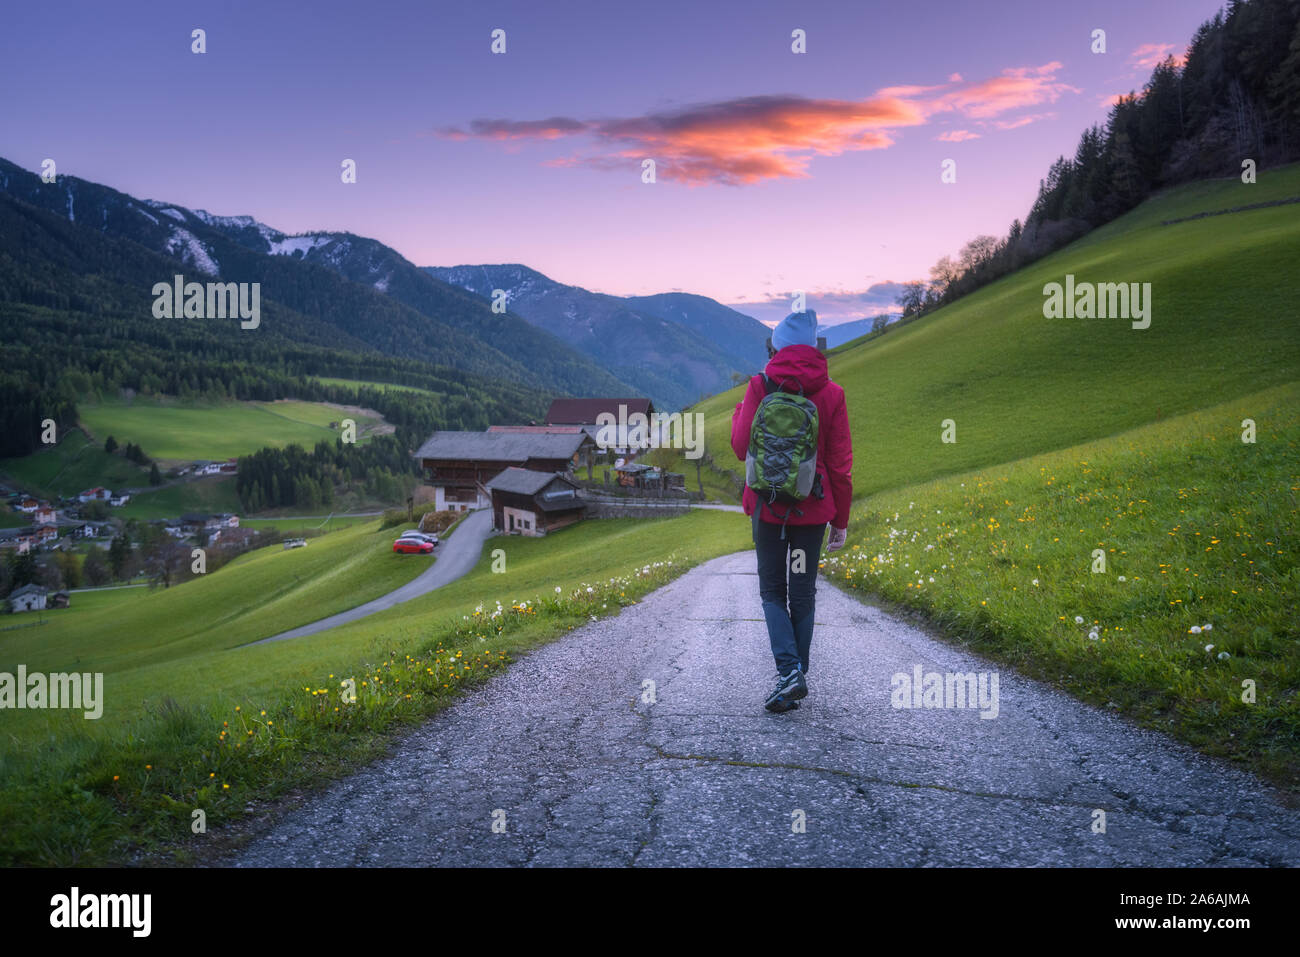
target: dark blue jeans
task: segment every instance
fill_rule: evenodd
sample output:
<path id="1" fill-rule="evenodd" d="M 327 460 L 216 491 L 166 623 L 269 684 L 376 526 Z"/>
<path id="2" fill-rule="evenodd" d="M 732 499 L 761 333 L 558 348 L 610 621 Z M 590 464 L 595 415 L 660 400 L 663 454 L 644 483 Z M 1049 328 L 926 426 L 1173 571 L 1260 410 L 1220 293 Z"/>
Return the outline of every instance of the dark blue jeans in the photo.
<path id="1" fill-rule="evenodd" d="M 782 538 L 782 525 L 762 521 L 756 513 L 752 518 L 753 539 L 756 545 L 759 588 L 772 651 L 778 671 L 784 676 L 797 666 L 807 675 L 809 668 L 809 655 L 814 623 L 816 579 L 826 524 L 785 526 Z"/>

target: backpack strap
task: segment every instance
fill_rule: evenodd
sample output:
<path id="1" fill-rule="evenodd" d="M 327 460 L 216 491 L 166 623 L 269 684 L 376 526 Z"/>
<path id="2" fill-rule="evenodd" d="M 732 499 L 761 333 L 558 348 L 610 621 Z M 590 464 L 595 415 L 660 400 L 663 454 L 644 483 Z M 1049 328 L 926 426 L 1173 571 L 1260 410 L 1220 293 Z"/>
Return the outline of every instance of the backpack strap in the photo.
<path id="1" fill-rule="evenodd" d="M 764 370 L 762 374 L 764 382 L 764 389 L 765 395 L 770 395 L 777 391 L 782 390 L 788 380 L 782 379 L 779 384 L 773 381 Z M 797 380 L 793 380 L 798 388 L 800 397 L 804 395 L 803 385 Z"/>
<path id="2" fill-rule="evenodd" d="M 789 518 L 793 515 L 803 516 L 804 512 L 797 505 L 791 504 L 787 506 L 786 511 L 784 515 L 779 514 L 773 506 L 771 501 L 764 499 L 760 499 L 759 504 L 759 513 L 765 504 L 770 512 L 775 518 L 781 519 L 781 539 L 786 539 L 786 528 Z"/>

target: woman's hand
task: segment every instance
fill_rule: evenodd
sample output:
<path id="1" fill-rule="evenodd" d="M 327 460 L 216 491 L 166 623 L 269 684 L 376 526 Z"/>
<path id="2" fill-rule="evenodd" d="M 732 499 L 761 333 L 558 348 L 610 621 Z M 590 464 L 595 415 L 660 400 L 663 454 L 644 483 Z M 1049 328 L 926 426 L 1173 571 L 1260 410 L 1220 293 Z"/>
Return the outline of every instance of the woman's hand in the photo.
<path id="1" fill-rule="evenodd" d="M 845 545 L 847 534 L 847 528 L 837 529 L 833 527 L 826 546 L 827 552 L 833 552 L 838 550 Z"/>

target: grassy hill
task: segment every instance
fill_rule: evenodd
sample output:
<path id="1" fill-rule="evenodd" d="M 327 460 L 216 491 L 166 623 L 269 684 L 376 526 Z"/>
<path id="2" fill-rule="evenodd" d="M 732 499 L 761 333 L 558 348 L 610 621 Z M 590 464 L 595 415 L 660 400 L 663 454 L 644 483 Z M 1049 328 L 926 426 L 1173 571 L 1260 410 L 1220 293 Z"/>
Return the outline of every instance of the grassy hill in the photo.
<path id="1" fill-rule="evenodd" d="M 1116 708 L 1151 727 L 1173 732 L 1208 752 L 1240 761 L 1291 787 L 1300 777 L 1300 625 L 1294 612 L 1300 574 L 1300 383 L 1292 383 L 1083 445 L 869 496 L 852 512 L 850 548 L 824 560 L 823 571 L 837 583 L 923 612 L 951 637 L 1026 672 L 1045 678 L 1102 707 Z M 1256 442 L 1242 442 L 1244 418 L 1256 423 Z M 1256 684 L 1256 700 L 1242 701 L 1246 681 Z"/>
<path id="2" fill-rule="evenodd" d="M 1300 633 L 1293 610 L 1300 587 L 1300 425 L 1300 331 L 1295 304 L 1300 295 L 1300 215 L 1295 204 L 1249 209 L 1189 220 L 1184 218 L 1300 196 L 1300 165 L 1267 172 L 1251 187 L 1235 179 L 1198 183 L 1163 194 L 1051 256 L 904 327 L 833 350 L 830 376 L 846 389 L 854 446 L 855 501 L 848 550 L 822 567 L 838 583 L 915 611 L 977 650 L 1294 787 L 1300 776 Z M 1152 282 L 1151 328 L 1136 331 L 1123 319 L 1045 319 L 1043 287 L 1071 273 L 1081 282 Z M 729 445 L 731 414 L 742 393 L 738 388 L 699 405 L 706 416 L 706 448 L 720 468 L 741 472 Z M 1246 679 L 1263 689 L 1251 705 L 1240 700 Z M 1245 418 L 1259 430 L 1254 445 L 1240 441 Z M 941 442 L 942 422 L 955 421 L 957 442 Z M 1092 573 L 1094 549 L 1105 551 L 1107 572 Z M 695 469 L 677 456 L 692 483 Z"/>
<path id="3" fill-rule="evenodd" d="M 433 395 L 437 394 L 430 390 L 406 385 L 331 377 L 317 376 L 315 379 L 323 384 L 347 387 L 364 387 L 426 395 Z"/>
<path id="4" fill-rule="evenodd" d="M 513 538 L 492 543 L 506 552 L 506 572 L 497 574 L 488 549 L 472 573 L 443 589 L 347 626 L 296 640 L 257 645 L 252 640 L 342 609 L 391 588 L 425 565 L 388 552 L 394 530 L 376 532 L 371 524 L 331 534 L 299 550 L 264 549 L 244 557 L 206 578 L 161 593 L 135 589 L 132 598 L 96 602 L 97 608 L 50 613 L 47 625 L 8 631 L 0 645 L 0 670 L 104 670 L 106 705 L 102 719 L 86 722 L 78 712 L 10 711 L 0 749 L 0 780 L 5 781 L 5 800 L 0 803 L 0 863 L 89 863 L 120 860 L 131 848 L 187 839 L 192 807 L 206 808 L 210 827 L 239 814 L 249 801 L 269 799 L 382 752 L 388 731 L 447 705 L 462 684 L 478 681 L 510 657 L 593 617 L 611 614 L 697 562 L 745 547 L 748 524 L 733 513 L 701 512 L 659 521 L 609 520 L 584 522 L 542 539 Z M 357 679 L 361 703 L 342 712 L 336 690 L 342 677 Z"/>
<path id="5" fill-rule="evenodd" d="M 208 476 L 153 489 L 143 489 L 134 495 L 126 505 L 112 510 L 112 516 L 126 520 L 133 518 L 145 520 L 176 517 L 186 513 L 243 513 L 236 489 L 235 477 L 229 476 Z"/>
<path id="6" fill-rule="evenodd" d="M 323 346 L 333 355 L 312 371 L 348 375 L 357 358 L 381 355 L 449 364 L 470 375 L 448 377 L 471 383 L 479 377 L 521 385 L 547 393 L 596 387 L 598 395 L 622 392 L 621 383 L 599 365 L 512 314 L 494 315 L 483 301 L 436 280 L 376 240 L 344 233 L 322 234 L 323 245 L 306 256 L 271 255 L 267 236 L 283 239 L 283 234 L 248 220 L 206 216 L 176 205 L 163 215 L 156 206 L 106 186 L 63 174 L 55 185 L 6 160 L 0 161 L 0 279 L 30 303 L 65 308 L 68 304 L 101 314 L 116 301 L 125 306 L 119 331 L 151 348 L 159 345 L 147 295 L 158 278 L 206 262 L 215 263 L 223 277 L 261 283 L 262 324 L 256 337 L 217 335 L 211 354 L 229 357 L 279 345 L 287 364 L 302 356 L 301 344 Z M 496 348 L 498 341 L 509 341 L 529 358 Z M 68 221 L 69 202 L 76 202 L 76 221 Z M 169 322 L 170 330 L 183 329 L 189 323 Z"/>
<path id="7" fill-rule="evenodd" d="M 1300 218 L 1292 205 L 1255 209 L 1162 226 L 1167 220 L 1300 194 L 1300 166 L 1264 173 L 1256 187 L 1225 180 L 1171 191 L 1058 253 L 907 326 L 833 351 L 830 371 L 849 394 L 857 494 L 847 551 L 822 566 L 836 582 L 919 612 L 959 642 L 1294 786 L 1300 749 L 1295 621 L 1300 381 L 1295 302 L 1300 293 Z M 188 836 L 189 810 L 202 805 L 215 825 L 247 804 L 323 778 L 382 752 L 388 731 L 447 704 L 460 686 L 499 669 L 512 654 L 635 599 L 694 562 L 748 546 L 748 525 L 734 514 L 698 512 L 675 520 L 585 522 L 542 540 L 506 539 L 508 574 L 493 575 L 489 551 L 471 574 L 436 593 L 344 627 L 283 644 L 251 645 L 253 639 L 353 603 L 372 575 L 382 577 L 387 538 L 367 524 L 329 536 L 338 551 L 258 552 L 205 580 L 34 629 L 7 633 L 0 668 L 22 659 L 31 668 L 103 667 L 112 674 L 113 713 L 94 723 L 60 713 L 26 713 L 0 748 L 0 774 L 10 783 L 0 813 L 0 862 L 101 862 Z M 1126 320 L 1045 320 L 1042 288 L 1069 273 L 1080 281 L 1153 283 L 1152 327 L 1134 331 Z M 723 468 L 735 465 L 728 444 L 734 390 L 705 402 L 708 450 Z M 355 709 L 340 704 L 336 687 L 347 676 L 365 689 Z M 944 419 L 956 421 L 957 443 L 940 442 Z M 1245 418 L 1257 423 L 1257 443 L 1240 442 Z M 1246 679 L 1259 686 L 1254 704 L 1240 698 Z M 1092 572 L 1096 548 L 1107 558 L 1107 572 Z M 694 464 L 678 464 L 694 482 Z"/>
<path id="8" fill-rule="evenodd" d="M 282 447 L 295 443 L 309 449 L 319 440 L 335 441 L 341 432 L 329 424 L 351 418 L 356 422 L 358 443 L 363 444 L 386 425 L 378 415 L 345 410 L 329 404 L 291 400 L 216 403 L 184 402 L 166 396 L 106 402 L 79 407 L 84 430 L 69 430 L 57 445 L 20 458 L 0 459 L 0 471 L 21 488 L 45 496 L 68 496 L 98 484 L 113 489 L 147 487 L 148 473 L 119 454 L 105 453 L 102 441 L 112 434 L 121 447 L 130 442 L 140 445 L 149 456 L 165 463 L 228 459 L 266 447 Z M 233 482 L 212 481 L 149 491 L 120 514 L 126 517 L 168 517 L 195 510 L 238 511 Z"/>
<path id="9" fill-rule="evenodd" d="M 855 493 L 861 495 L 1082 443 L 1300 378 L 1300 331 L 1295 304 L 1300 296 L 1300 216 L 1295 205 L 1252 210 L 1163 226 L 1163 220 L 1300 194 L 1300 165 L 1264 173 L 1254 186 L 1233 180 L 1199 183 L 1164 194 L 1058 252 L 920 320 L 876 338 L 848 344 L 831 354 L 831 376 L 846 389 L 855 451 Z M 1062 281 L 1069 272 L 1080 282 L 1152 282 L 1152 326 L 1141 331 L 1118 319 L 1045 319 L 1043 285 Z M 737 387 L 695 407 L 706 414 L 706 452 L 721 466 L 741 471 L 729 447 L 731 411 L 744 391 Z M 957 443 L 941 443 L 941 423 L 955 420 Z"/>
<path id="10" fill-rule="evenodd" d="M 393 530 L 379 531 L 377 520 L 314 539 L 304 548 L 286 550 L 277 544 L 249 552 L 212 574 L 169 589 L 137 590 L 135 599 L 104 611 L 56 617 L 52 624 L 12 634 L 0 649 L 0 671 L 11 671 L 21 662 L 31 670 L 57 670 L 73 667 L 112 674 L 117 690 L 136 706 L 114 709 L 117 718 L 128 717 L 164 693 L 185 700 L 208 684 L 201 671 L 190 672 L 194 684 L 178 681 L 131 684 L 129 673 L 158 664 L 174 665 L 179 660 L 226 650 L 350 608 L 395 589 L 429 566 L 428 559 L 392 553 Z"/>
<path id="11" fill-rule="evenodd" d="M 27 456 L 0 460 L 0 473 L 9 477 L 10 483 L 27 492 L 49 498 L 72 495 L 93 486 L 102 486 L 115 490 L 119 488 L 146 485 L 149 473 L 120 455 L 104 452 L 103 443 L 93 441 L 81 430 L 68 430 L 57 444 Z"/>
<path id="12" fill-rule="evenodd" d="M 121 445 L 131 441 L 141 446 L 150 457 L 166 461 L 219 460 L 238 456 L 265 447 L 282 447 L 296 443 L 308 449 L 322 439 L 333 442 L 341 433 L 328 425 L 350 417 L 356 422 L 358 443 L 368 440 L 370 431 L 383 423 L 379 417 L 347 412 L 325 404 L 285 400 L 267 402 L 187 403 L 164 397 L 107 402 L 79 407 L 82 421 L 97 438 L 113 435 Z"/>

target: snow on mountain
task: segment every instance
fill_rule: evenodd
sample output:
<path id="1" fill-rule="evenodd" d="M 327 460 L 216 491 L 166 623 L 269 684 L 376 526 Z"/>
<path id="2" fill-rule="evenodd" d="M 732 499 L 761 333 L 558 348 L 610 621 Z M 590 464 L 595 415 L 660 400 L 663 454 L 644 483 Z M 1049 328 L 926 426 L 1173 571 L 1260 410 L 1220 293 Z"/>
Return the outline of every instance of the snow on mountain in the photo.
<path id="1" fill-rule="evenodd" d="M 255 229 L 265 243 L 269 246 L 285 238 L 285 234 L 278 230 L 258 221 L 254 217 L 247 215 L 223 216 L 210 213 L 202 209 L 196 209 L 191 212 L 206 224 L 215 228 L 229 230 Z"/>
<path id="2" fill-rule="evenodd" d="M 334 237 L 326 234 L 310 234 L 302 236 L 280 237 L 274 241 L 268 240 L 270 246 L 269 253 L 273 255 L 283 255 L 303 257 L 315 249 L 332 241 Z"/>
<path id="3" fill-rule="evenodd" d="M 184 262 L 193 266 L 201 271 L 214 276 L 220 275 L 217 264 L 203 244 L 188 230 L 175 226 L 167 245 L 168 252 L 178 256 Z"/>
<path id="4" fill-rule="evenodd" d="M 211 214 L 201 209 L 194 209 L 193 214 L 208 225 L 240 228 L 260 225 L 249 215 L 232 216 L 220 216 Z"/>

